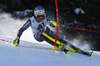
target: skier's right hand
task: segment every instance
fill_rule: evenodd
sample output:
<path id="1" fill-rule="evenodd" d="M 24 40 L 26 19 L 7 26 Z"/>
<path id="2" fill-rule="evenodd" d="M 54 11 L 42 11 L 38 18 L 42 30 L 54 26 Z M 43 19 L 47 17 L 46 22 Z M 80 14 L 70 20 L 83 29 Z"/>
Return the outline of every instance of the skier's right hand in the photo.
<path id="1" fill-rule="evenodd" d="M 18 46 L 19 45 L 19 41 L 20 41 L 19 37 L 16 37 L 15 40 L 12 41 L 12 45 L 14 46 Z"/>
<path id="2" fill-rule="evenodd" d="M 57 24 L 55 21 L 50 21 L 49 24 L 51 26 L 55 28 L 56 28 Z"/>

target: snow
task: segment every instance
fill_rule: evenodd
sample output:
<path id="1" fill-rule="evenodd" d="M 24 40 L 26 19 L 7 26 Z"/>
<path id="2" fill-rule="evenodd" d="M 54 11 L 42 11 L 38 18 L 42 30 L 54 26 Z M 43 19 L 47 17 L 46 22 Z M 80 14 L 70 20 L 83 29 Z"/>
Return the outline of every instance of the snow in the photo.
<path id="1" fill-rule="evenodd" d="M 6 65 L 11 66 L 34 66 L 32 65 L 39 66 L 53 66 L 51 65 L 58 66 L 73 66 L 71 65 L 78 66 L 99 66 L 100 62 L 99 64 L 100 60 L 100 52 L 94 51 L 93 56 L 91 57 L 86 56 L 81 54 L 73 53 L 70 52 L 66 55 L 62 52 L 58 50 L 57 49 L 55 53 L 52 52 L 52 46 L 50 46 L 47 44 L 41 44 L 33 42 L 29 42 L 21 41 L 21 44 L 17 47 L 15 47 L 11 45 L 4 42 L 1 42 L 0 40 L 0 59 L 1 63 L 0 61 L 0 66 L 8 66 Z"/>
<path id="2" fill-rule="evenodd" d="M 88 25 L 88 26 L 93 28 L 95 29 L 99 28 L 97 26 L 93 25 Z"/>
<path id="3" fill-rule="evenodd" d="M 76 8 L 75 11 L 76 14 L 79 14 L 80 11 L 83 15 L 85 12 L 80 8 Z"/>
<path id="4" fill-rule="evenodd" d="M 14 14 L 18 16 L 20 18 L 22 16 L 26 16 L 31 12 L 33 11 L 28 9 L 24 11 L 15 11 Z"/>
<path id="5" fill-rule="evenodd" d="M 52 50 L 53 46 L 52 46 L 44 41 L 45 42 L 38 42 L 33 38 L 33 34 L 30 28 L 26 30 L 23 34 L 21 38 L 21 42 L 20 42 L 19 46 L 15 47 L 10 44 L 11 43 L 5 43 L 7 42 L 0 41 L 0 66 L 100 66 L 100 52 L 98 51 L 94 51 L 93 55 L 91 56 L 93 57 L 89 57 L 81 54 L 69 52 L 66 56 L 61 50 L 60 52 L 57 48 L 55 52 L 52 52 Z M 12 40 L 17 36 L 15 36 L 17 32 L 17 31 L 22 25 L 24 21 L 17 20 L 13 20 L 13 19 L 9 17 L 9 15 L 3 16 L 4 15 L 0 15 L 1 22 L 0 20 L 0 38 L 3 39 Z M 5 17 L 6 18 L 2 19 L 1 18 L 1 17 Z M 8 19 L 7 19 L 8 17 L 10 18 Z M 10 27 L 9 28 L 9 29 L 6 28 Z M 15 23 L 12 22 L 14 21 Z M 7 21 L 8 21 L 7 23 L 6 21 Z M 5 21 L 6 23 L 5 25 Z"/>

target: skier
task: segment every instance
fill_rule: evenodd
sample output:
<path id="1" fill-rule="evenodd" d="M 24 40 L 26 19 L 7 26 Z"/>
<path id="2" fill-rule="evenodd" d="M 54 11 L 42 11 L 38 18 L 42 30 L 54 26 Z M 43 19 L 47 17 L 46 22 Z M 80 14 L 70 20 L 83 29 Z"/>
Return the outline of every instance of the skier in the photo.
<path id="1" fill-rule="evenodd" d="M 18 46 L 20 41 L 20 38 L 23 32 L 24 31 L 29 27 L 31 27 L 34 34 L 34 38 L 38 41 L 40 42 L 45 41 L 46 41 L 52 45 L 54 45 L 56 33 L 49 29 L 49 27 L 47 27 L 47 24 L 48 22 L 50 26 L 55 27 L 57 26 L 57 23 L 50 18 L 50 17 L 45 14 L 45 10 L 42 6 L 38 6 L 34 8 L 34 16 L 33 16 L 27 20 L 27 22 L 22 26 L 18 32 L 17 37 L 16 37 L 14 41 L 13 39 L 12 45 L 14 46 Z M 66 55 L 68 52 L 69 51 L 82 54 L 90 56 L 93 54 L 89 52 L 85 52 L 80 49 L 76 47 L 70 43 L 62 39 L 58 36 L 57 40 L 57 44 L 56 47 L 62 51 L 64 51 Z M 67 49 L 66 47 L 67 45 Z"/>

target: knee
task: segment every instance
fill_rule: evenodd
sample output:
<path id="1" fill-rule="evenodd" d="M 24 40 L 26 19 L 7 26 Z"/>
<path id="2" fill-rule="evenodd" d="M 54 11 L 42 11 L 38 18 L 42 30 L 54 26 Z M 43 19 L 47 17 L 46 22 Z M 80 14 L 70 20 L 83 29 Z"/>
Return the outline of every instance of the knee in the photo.
<path id="1" fill-rule="evenodd" d="M 58 49 L 63 50 L 64 50 L 65 46 L 68 45 L 64 42 L 65 41 L 59 38 L 58 41 L 59 39 L 60 43 L 57 47 Z"/>
<path id="2" fill-rule="evenodd" d="M 34 35 L 34 37 L 37 41 L 42 42 L 44 41 L 40 36 Z"/>
<path id="3" fill-rule="evenodd" d="M 81 53 L 81 49 L 80 48 L 76 48 L 76 53 Z"/>
<path id="4" fill-rule="evenodd" d="M 60 50 L 64 50 L 64 46 L 60 45 L 56 47 Z"/>

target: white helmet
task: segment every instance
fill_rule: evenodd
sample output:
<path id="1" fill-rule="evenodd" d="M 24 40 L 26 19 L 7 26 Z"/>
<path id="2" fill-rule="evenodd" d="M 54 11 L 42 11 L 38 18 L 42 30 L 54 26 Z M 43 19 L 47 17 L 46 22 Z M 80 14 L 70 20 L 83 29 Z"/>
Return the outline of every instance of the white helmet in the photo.
<path id="1" fill-rule="evenodd" d="M 44 17 L 45 13 L 45 9 L 41 6 L 38 6 L 34 8 L 34 13 L 35 17 Z"/>

